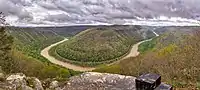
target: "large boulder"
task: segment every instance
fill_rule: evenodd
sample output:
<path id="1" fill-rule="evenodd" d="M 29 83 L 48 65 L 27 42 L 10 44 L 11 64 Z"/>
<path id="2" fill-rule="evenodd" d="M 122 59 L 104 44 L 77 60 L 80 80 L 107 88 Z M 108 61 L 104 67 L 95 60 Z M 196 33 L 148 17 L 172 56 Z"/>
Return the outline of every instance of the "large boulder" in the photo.
<path id="1" fill-rule="evenodd" d="M 28 86 L 30 86 L 34 88 L 34 90 L 44 90 L 44 89 L 40 80 L 34 77 L 27 77 Z"/>
<path id="2" fill-rule="evenodd" d="M 24 85 L 22 87 L 21 85 L 21 90 L 34 90 L 34 89 L 28 86 Z"/>
<path id="3" fill-rule="evenodd" d="M 34 86 L 36 87 L 33 87 L 37 90 L 44 90 L 42 86 L 42 84 L 39 79 L 35 78 L 34 79 Z"/>
<path id="4" fill-rule="evenodd" d="M 136 78 L 131 76 L 127 76 L 115 74 L 101 73 L 91 72 L 88 72 L 84 73 L 79 76 L 77 76 L 71 77 L 67 84 L 66 83 L 63 89 L 64 90 L 89 90 L 87 89 L 92 90 L 135 90 L 135 80 Z"/>
<path id="5" fill-rule="evenodd" d="M 54 89 L 58 87 L 59 87 L 59 82 L 57 81 L 53 81 L 50 83 L 50 87 L 48 88 L 53 89 Z"/>
<path id="6" fill-rule="evenodd" d="M 0 82 L 0 90 L 16 90 L 16 87 L 11 84 L 4 82 Z"/>
<path id="7" fill-rule="evenodd" d="M 6 80 L 9 85 L 10 83 L 10 86 L 14 86 L 12 87 L 17 88 L 21 90 L 44 90 L 42 86 L 42 84 L 39 79 L 38 79 L 34 77 L 27 77 L 23 74 L 22 73 L 18 73 L 16 74 L 10 75 Z M 31 88 L 32 87 L 34 88 Z"/>
<path id="8" fill-rule="evenodd" d="M 18 87 L 25 86 L 26 86 L 27 82 L 26 84 L 26 76 L 25 75 L 21 73 L 17 73 L 17 74 L 10 75 L 6 80 L 8 83 L 13 85 L 18 88 Z"/>
<path id="9" fill-rule="evenodd" d="M 62 90 L 60 86 L 59 87 L 59 82 L 57 81 L 52 81 L 50 84 L 50 85 L 49 89 L 54 90 Z"/>

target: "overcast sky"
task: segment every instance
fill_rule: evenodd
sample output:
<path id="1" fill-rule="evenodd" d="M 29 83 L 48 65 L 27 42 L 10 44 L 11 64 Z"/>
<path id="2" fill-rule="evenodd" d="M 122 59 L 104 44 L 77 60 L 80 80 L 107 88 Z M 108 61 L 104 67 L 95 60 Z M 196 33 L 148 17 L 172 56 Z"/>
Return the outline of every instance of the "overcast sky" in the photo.
<path id="1" fill-rule="evenodd" d="M 200 15 L 200 0 L 0 0 L 0 11 L 4 13 L 6 17 L 8 23 L 13 24 L 47 24 L 51 25 L 56 24 L 91 24 L 95 23 L 100 24 L 102 23 L 107 24 L 105 23 L 112 24 L 122 24 L 127 22 L 127 20 L 132 20 L 144 18 L 152 19 L 153 18 L 162 16 L 171 17 L 179 17 L 191 19 L 198 19 Z"/>

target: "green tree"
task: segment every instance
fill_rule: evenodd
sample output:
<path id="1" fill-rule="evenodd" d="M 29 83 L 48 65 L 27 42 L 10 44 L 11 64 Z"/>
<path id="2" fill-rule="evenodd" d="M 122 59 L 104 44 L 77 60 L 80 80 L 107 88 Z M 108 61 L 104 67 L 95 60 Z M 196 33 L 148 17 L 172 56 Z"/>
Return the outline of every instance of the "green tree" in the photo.
<path id="1" fill-rule="evenodd" d="M 0 25 L 1 23 L 0 32 L 0 66 L 2 66 L 2 69 L 6 72 L 12 72 L 11 67 L 12 69 L 13 63 L 11 58 L 11 54 L 10 52 L 12 47 L 13 39 L 12 37 L 7 34 L 5 30 L 6 30 L 5 27 L 6 26 L 1 26 L 6 24 L 4 23 L 5 21 L 4 17 L 2 13 L 0 13 Z"/>

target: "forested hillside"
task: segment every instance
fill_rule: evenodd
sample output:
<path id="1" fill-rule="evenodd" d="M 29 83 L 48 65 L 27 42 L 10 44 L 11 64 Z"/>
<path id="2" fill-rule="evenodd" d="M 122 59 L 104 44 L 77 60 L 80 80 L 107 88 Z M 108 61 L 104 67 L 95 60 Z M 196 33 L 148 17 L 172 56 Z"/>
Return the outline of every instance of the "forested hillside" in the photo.
<path id="1" fill-rule="evenodd" d="M 73 36 L 89 27 L 83 26 L 80 26 L 76 27 L 34 27 L 36 28 L 30 27 L 26 27 L 22 28 L 18 27 L 8 27 L 8 31 L 14 38 L 14 47 L 18 50 L 24 52 L 22 53 L 32 57 L 44 62 L 48 62 L 48 60 L 47 60 L 40 55 L 41 50 L 46 47 L 52 44 L 62 40 L 65 37 L 69 37 Z"/>
<path id="2" fill-rule="evenodd" d="M 57 29 L 55 28 L 31 28 L 26 27 L 22 28 L 16 27 L 7 27 L 4 31 L 6 35 L 11 35 L 13 43 L 11 44 L 10 48 L 12 48 L 8 53 L 11 59 L 6 58 L 6 62 L 1 60 L 1 65 L 3 69 L 7 73 L 18 73 L 20 72 L 25 74 L 29 76 L 32 76 L 37 77 L 41 79 L 51 78 L 55 78 L 60 79 L 72 76 L 78 73 L 74 71 L 52 64 L 46 59 L 40 55 L 41 50 L 46 47 L 50 45 L 63 39 L 64 39 L 64 36 L 69 37 L 74 35 L 83 30 L 85 29 L 82 27 L 79 29 L 73 31 L 69 30 L 69 32 L 66 27 L 58 27 L 57 31 L 53 29 Z M 73 30 L 73 27 L 69 27 Z"/>
<path id="3" fill-rule="evenodd" d="M 3 27 L 0 33 L 2 40 L 0 54 L 2 56 L 0 61 L 0 65 L 6 73 L 16 73 L 21 72 L 29 76 L 33 76 L 42 79 L 51 78 L 55 78 L 61 80 L 64 78 L 72 76 L 81 73 L 55 65 L 51 63 L 46 59 L 40 55 L 41 50 L 46 47 L 67 37 L 69 40 L 55 47 L 50 50 L 50 54 L 61 60 L 80 65 L 85 66 L 93 66 L 103 64 L 94 71 L 101 72 L 115 73 L 134 76 L 138 76 L 144 73 L 157 73 L 161 75 L 164 82 L 174 85 L 177 88 L 186 88 L 193 89 L 200 86 L 200 76 L 200 59 L 200 31 L 199 27 L 152 27 L 130 26 L 101 26 L 97 27 L 93 27 L 81 32 L 82 29 L 73 32 L 69 31 L 67 34 L 65 30 L 52 31 L 52 29 L 48 30 L 43 29 L 35 30 L 35 28 L 7 28 L 7 34 L 6 31 Z M 138 57 L 133 57 L 123 60 L 119 63 L 109 66 L 104 65 L 105 63 L 109 63 L 113 61 L 117 60 L 127 53 L 132 45 L 140 41 L 151 38 L 155 36 L 152 30 L 153 30 L 161 35 L 154 38 L 150 41 L 145 42 L 140 44 L 139 48 L 140 54 Z"/>
<path id="4" fill-rule="evenodd" d="M 78 73 L 79 72 L 75 72 L 72 70 L 66 69 L 56 65 L 52 64 L 46 59 L 40 55 L 41 50 L 46 47 L 65 38 L 65 37 L 69 38 L 84 30 L 88 28 L 94 28 L 94 26 L 74 26 L 70 27 L 57 27 L 53 28 L 47 27 L 38 27 L 33 28 L 29 27 L 8 27 L 5 31 L 13 37 L 13 41 L 11 53 L 11 57 L 12 59 L 8 62 L 12 64 L 13 68 L 12 66 L 8 71 L 10 72 L 7 73 L 20 72 L 21 72 L 29 76 L 34 76 L 42 79 L 49 78 L 55 78 L 69 77 L 74 75 Z M 128 30 L 131 32 L 124 32 L 122 29 L 125 28 L 121 26 L 112 26 L 113 30 L 116 29 L 117 32 L 114 33 L 123 33 L 120 35 L 125 35 L 124 38 L 127 34 L 127 37 L 133 37 L 135 32 Z M 135 34 L 136 37 L 139 37 L 140 40 L 152 37 L 153 35 L 151 31 L 146 32 L 146 28 L 145 30 L 137 31 L 137 33 L 142 33 L 140 34 L 141 36 L 140 37 Z M 147 32 L 149 35 L 149 37 L 146 36 Z M 98 26 L 101 27 L 105 27 L 103 26 Z M 119 30 L 118 28 L 122 27 Z M 126 27 L 130 27 L 128 26 L 124 26 Z"/>
<path id="5" fill-rule="evenodd" d="M 142 27 L 138 26 L 107 26 L 109 27 L 104 27 L 92 28 L 82 32 L 77 35 L 69 40 L 55 47 L 50 51 L 51 55 L 56 57 L 60 59 L 61 60 L 80 65 L 85 66 L 92 66 L 109 63 L 118 60 L 128 53 L 133 44 L 134 44 L 142 40 L 150 38 L 154 36 L 153 32 L 147 29 L 142 30 Z"/>
<path id="6" fill-rule="evenodd" d="M 94 71 L 104 72 L 107 72 L 123 74 L 127 75 L 138 76 L 144 73 L 157 73 L 161 75 L 163 81 L 173 85 L 176 87 L 183 88 L 194 89 L 196 87 L 200 87 L 200 59 L 200 32 L 198 27 L 189 27 L 191 28 L 177 27 L 178 28 L 171 27 L 173 28 L 168 28 L 170 32 L 166 32 L 166 33 L 158 37 L 153 39 L 152 41 L 146 42 L 140 45 L 139 49 L 142 53 L 137 57 L 133 58 L 129 58 L 120 62 L 121 63 L 114 65 L 100 68 Z"/>
<path id="7" fill-rule="evenodd" d="M 20 51 L 22 51 L 24 55 L 30 56 L 44 62 L 45 61 L 49 61 L 47 60 L 40 55 L 40 51 L 44 48 L 51 44 L 59 41 L 63 39 L 64 38 L 53 31 L 47 31 L 37 30 L 29 28 L 14 28 L 9 30 L 10 34 L 14 37 L 14 48 L 15 48 Z"/>

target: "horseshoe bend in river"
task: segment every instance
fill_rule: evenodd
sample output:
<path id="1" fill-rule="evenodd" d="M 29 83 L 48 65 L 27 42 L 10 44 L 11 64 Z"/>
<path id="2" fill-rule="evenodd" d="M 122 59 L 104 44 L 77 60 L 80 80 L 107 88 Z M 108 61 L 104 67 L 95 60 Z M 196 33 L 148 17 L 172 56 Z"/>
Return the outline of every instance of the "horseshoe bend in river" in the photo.
<path id="1" fill-rule="evenodd" d="M 50 61 L 50 62 L 64 67 L 67 68 L 77 71 L 91 71 L 95 69 L 94 67 L 84 67 L 69 63 L 65 62 L 62 61 L 57 59 L 52 56 L 48 55 L 50 54 L 48 53 L 51 48 L 64 42 L 68 40 L 69 39 L 65 39 L 63 40 L 58 42 L 51 45 L 47 47 L 41 51 L 41 55 Z M 131 50 L 128 55 L 127 55 L 121 59 L 110 64 L 113 64 L 118 62 L 124 59 L 131 57 L 135 57 L 139 55 L 138 48 L 138 46 L 142 43 L 147 41 L 151 41 L 153 39 L 147 39 L 149 40 L 145 40 L 137 43 L 132 46 Z M 156 36 L 160 36 L 157 34 L 153 31 Z"/>

